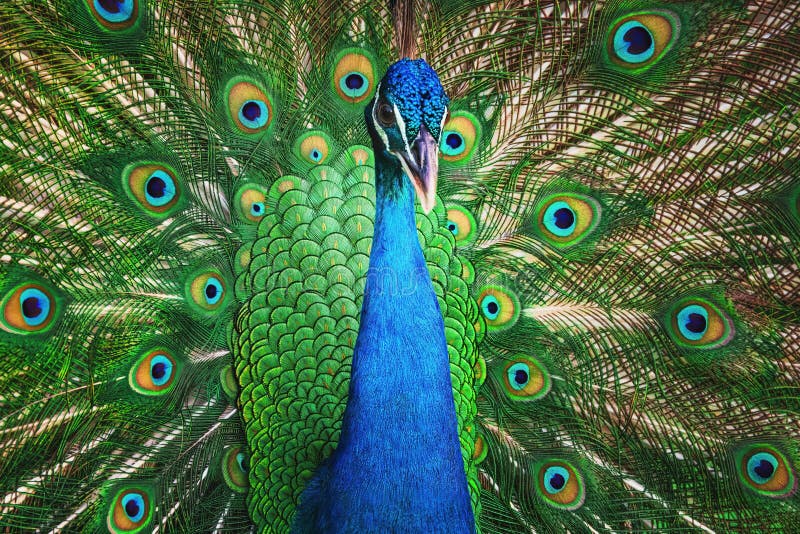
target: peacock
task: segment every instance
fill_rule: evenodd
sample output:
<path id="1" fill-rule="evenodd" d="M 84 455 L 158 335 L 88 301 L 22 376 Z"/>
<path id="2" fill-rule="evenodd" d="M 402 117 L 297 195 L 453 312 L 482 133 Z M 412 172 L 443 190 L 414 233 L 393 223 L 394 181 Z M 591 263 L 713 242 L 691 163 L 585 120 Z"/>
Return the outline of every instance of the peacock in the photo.
<path id="1" fill-rule="evenodd" d="M 542 532 L 797 532 L 800 518 L 800 4 L 786 0 L 437 0 L 270 0 L 11 0 L 0 3 L 0 532 L 519 533 Z"/>

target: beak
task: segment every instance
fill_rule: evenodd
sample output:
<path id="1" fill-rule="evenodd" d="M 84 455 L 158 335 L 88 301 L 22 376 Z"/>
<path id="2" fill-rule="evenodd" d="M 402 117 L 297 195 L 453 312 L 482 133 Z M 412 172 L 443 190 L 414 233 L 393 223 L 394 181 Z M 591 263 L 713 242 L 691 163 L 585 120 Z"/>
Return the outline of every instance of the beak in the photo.
<path id="1" fill-rule="evenodd" d="M 405 151 L 398 154 L 405 170 L 412 182 L 423 209 L 426 214 L 432 210 L 436 201 L 436 192 L 438 176 L 438 144 L 424 124 L 420 128 L 419 134 L 413 143 L 410 151 Z"/>

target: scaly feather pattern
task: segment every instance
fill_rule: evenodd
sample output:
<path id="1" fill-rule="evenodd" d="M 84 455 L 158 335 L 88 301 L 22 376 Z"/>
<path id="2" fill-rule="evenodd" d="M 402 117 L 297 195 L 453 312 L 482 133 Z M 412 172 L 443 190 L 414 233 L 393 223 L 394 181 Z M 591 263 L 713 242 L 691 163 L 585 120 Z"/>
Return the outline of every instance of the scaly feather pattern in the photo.
<path id="1" fill-rule="evenodd" d="M 800 270 L 800 6 L 787 0 L 418 2 L 175 0 L 13 0 L 0 3 L 0 530 L 6 532 L 271 532 L 402 530 L 451 533 L 465 516 L 479 533 L 643 531 L 790 532 L 800 521 Z M 426 89 L 420 78 L 383 77 L 402 56 L 416 54 L 434 68 L 447 97 Z M 415 163 L 398 155 L 431 138 L 438 149 L 438 190 L 427 191 Z M 462 453 L 436 481 L 430 473 L 440 448 Z M 458 494 L 469 507 L 436 512 L 437 497 Z M 419 477 L 442 493 L 415 507 Z M 389 178 L 402 192 L 402 210 L 383 184 Z M 429 417 L 407 417 L 421 406 L 436 406 Z M 412 271 L 401 267 L 419 242 Z M 433 383 L 424 371 L 445 368 Z"/>

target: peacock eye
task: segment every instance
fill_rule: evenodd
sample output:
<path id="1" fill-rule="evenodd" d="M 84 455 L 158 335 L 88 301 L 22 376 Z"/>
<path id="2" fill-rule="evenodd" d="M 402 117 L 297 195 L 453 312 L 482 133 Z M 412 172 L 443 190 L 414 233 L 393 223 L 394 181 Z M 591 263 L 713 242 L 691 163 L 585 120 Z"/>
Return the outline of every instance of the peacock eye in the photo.
<path id="1" fill-rule="evenodd" d="M 178 365 L 174 357 L 167 351 L 163 349 L 154 349 L 144 354 L 132 367 L 129 376 L 129 383 L 132 389 L 138 393 L 151 396 L 162 395 L 172 389 L 178 372 Z"/>
<path id="2" fill-rule="evenodd" d="M 229 488 L 238 493 L 243 493 L 247 491 L 248 485 L 248 479 L 249 461 L 241 446 L 236 446 L 227 450 L 223 457 L 223 476 Z"/>
<path id="3" fill-rule="evenodd" d="M 181 189 L 177 174 L 171 167 L 156 162 L 142 162 L 128 165 L 123 171 L 123 184 L 129 196 L 149 215 L 159 218 L 164 218 L 170 215 L 176 209 L 181 197 Z"/>
<path id="4" fill-rule="evenodd" d="M 140 532 L 150 520 L 152 516 L 152 511 L 151 503 L 152 495 L 145 491 L 137 488 L 132 488 L 120 492 L 115 498 L 110 509 L 108 525 L 110 531 L 115 532 Z"/>
<path id="5" fill-rule="evenodd" d="M 696 348 L 711 349 L 725 345 L 734 337 L 733 321 L 717 305 L 705 299 L 697 298 L 681 299 L 673 308 L 669 325 L 672 336 L 680 345 Z"/>
<path id="6" fill-rule="evenodd" d="M 582 476 L 571 464 L 565 461 L 556 460 L 546 463 L 539 468 L 538 481 L 539 494 L 545 499 L 547 503 L 554 507 L 566 510 L 574 510 L 581 507 L 585 499 L 585 490 Z"/>
<path id="7" fill-rule="evenodd" d="M 795 476 L 790 463 L 784 454 L 771 445 L 765 444 L 756 444 L 748 447 L 739 454 L 740 470 L 740 477 L 746 486 L 767 497 L 783 498 L 792 495 L 796 490 Z"/>
<path id="8" fill-rule="evenodd" d="M 10 291 L 0 302 L 0 329 L 20 334 L 28 334 L 44 332 L 52 327 L 59 312 L 59 307 L 53 293 L 43 285 L 35 283 L 23 283 Z"/>
<path id="9" fill-rule="evenodd" d="M 550 375 L 536 359 L 525 355 L 518 355 L 505 366 L 505 371 L 502 377 L 506 393 L 512 400 L 536 400 L 547 394 L 551 387 Z"/>
<path id="10" fill-rule="evenodd" d="M 131 27 L 136 21 L 138 13 L 138 0 L 92 0 L 88 2 L 89 8 L 92 14 L 101 25 L 111 30 L 122 30 Z"/>
<path id="11" fill-rule="evenodd" d="M 377 119 L 381 126 L 385 127 L 389 127 L 394 125 L 396 121 L 393 108 L 391 105 L 385 102 L 381 102 L 378 106 L 377 113 Z"/>
<path id="12" fill-rule="evenodd" d="M 679 18 L 668 11 L 652 11 L 633 14 L 618 20 L 613 26 L 608 38 L 607 46 L 611 60 L 618 65 L 630 70 L 649 66 L 667 53 L 674 43 L 680 28 Z"/>

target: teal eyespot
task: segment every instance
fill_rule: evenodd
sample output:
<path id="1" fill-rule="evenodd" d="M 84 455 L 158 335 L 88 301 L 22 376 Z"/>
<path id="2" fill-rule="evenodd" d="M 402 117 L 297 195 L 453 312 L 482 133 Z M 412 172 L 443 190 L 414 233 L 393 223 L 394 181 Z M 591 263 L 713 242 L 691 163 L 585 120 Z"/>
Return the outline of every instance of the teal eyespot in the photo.
<path id="1" fill-rule="evenodd" d="M 145 504 L 143 495 L 136 493 L 131 493 L 123 496 L 121 503 L 126 516 L 130 521 L 135 522 L 141 521 L 145 512 Z"/>
<path id="2" fill-rule="evenodd" d="M 247 221 L 254 223 L 260 222 L 265 215 L 267 210 L 266 191 L 262 186 L 252 183 L 248 183 L 238 189 L 234 198 L 234 206 L 238 206 L 238 211 L 241 217 Z"/>
<path id="3" fill-rule="evenodd" d="M 149 491 L 135 487 L 118 491 L 111 503 L 107 518 L 107 526 L 109 531 L 113 533 L 136 533 L 143 532 L 152 518 L 153 512 L 152 506 L 153 496 Z"/>
<path id="4" fill-rule="evenodd" d="M 122 174 L 123 185 L 129 197 L 133 199 L 146 213 L 154 217 L 165 218 L 176 210 L 181 196 L 181 188 L 175 170 L 169 166 L 158 162 L 150 162 L 144 161 L 131 164 L 125 167 Z"/>
<path id="5" fill-rule="evenodd" d="M 269 121 L 269 109 L 265 101 L 249 99 L 243 102 L 239 110 L 239 121 L 244 127 L 252 130 L 256 130 L 265 126 Z"/>
<path id="6" fill-rule="evenodd" d="M 739 465 L 741 481 L 748 487 L 765 497 L 780 498 L 788 497 L 796 491 L 797 485 L 796 477 L 791 464 L 784 454 L 771 445 L 763 443 L 748 446 L 737 453 L 737 458 Z"/>
<path id="7" fill-rule="evenodd" d="M 244 76 L 239 76 L 230 80 L 226 87 L 225 97 L 228 117 L 236 129 L 243 134 L 250 136 L 263 133 L 268 129 L 272 122 L 273 116 L 273 104 L 264 89 L 252 79 Z"/>
<path id="8" fill-rule="evenodd" d="M 487 319 L 491 320 L 495 320 L 500 314 L 500 303 L 497 298 L 493 295 L 489 294 L 482 299 L 481 303 L 481 307 Z"/>
<path id="9" fill-rule="evenodd" d="M 702 338 L 704 334 L 708 331 L 708 311 L 700 305 L 692 304 L 684 307 L 679 310 L 677 318 L 678 327 L 681 335 L 691 341 L 696 341 Z"/>
<path id="10" fill-rule="evenodd" d="M 207 306 L 214 306 L 222 299 L 224 292 L 224 288 L 220 279 L 214 276 L 212 276 L 207 279 L 203 289 L 203 297 Z"/>
<path id="11" fill-rule="evenodd" d="M 179 364 L 171 352 L 163 348 L 156 348 L 145 352 L 133 365 L 129 374 L 129 385 L 137 393 L 148 396 L 157 396 L 162 395 L 170 391 L 174 385 L 179 372 Z"/>
<path id="12" fill-rule="evenodd" d="M 502 376 L 502 380 L 507 396 L 515 401 L 531 401 L 544 397 L 551 389 L 551 378 L 549 373 L 537 359 L 527 355 L 519 354 L 505 364 Z"/>
<path id="13" fill-rule="evenodd" d="M 568 470 L 561 466 L 551 466 L 546 469 L 543 478 L 545 491 L 552 495 L 559 493 L 565 489 L 570 478 L 570 475 Z"/>
<path id="14" fill-rule="evenodd" d="M 545 211 L 543 221 L 545 228 L 553 234 L 560 237 L 566 237 L 572 234 L 576 227 L 577 216 L 575 211 L 565 201 L 556 201 L 549 205 Z"/>
<path id="15" fill-rule="evenodd" d="M 494 331 L 504 329 L 514 325 L 519 316 L 520 312 L 520 305 L 516 295 L 503 287 L 494 285 L 489 285 L 482 288 L 477 299 L 479 305 L 482 313 L 486 320 L 489 331 Z"/>
<path id="16" fill-rule="evenodd" d="M 680 345 L 692 348 L 707 349 L 713 349 L 727 344 L 734 338 L 735 332 L 734 324 L 730 317 L 718 306 L 709 300 L 697 297 L 680 299 L 672 306 L 667 326 L 672 337 Z"/>
<path id="17" fill-rule="evenodd" d="M 173 201 L 177 193 L 177 188 L 173 179 L 168 173 L 160 169 L 155 169 L 149 176 L 146 181 L 144 190 L 147 202 L 152 206 L 157 207 L 161 207 L 166 205 Z"/>
<path id="18" fill-rule="evenodd" d="M 41 289 L 34 287 L 29 287 L 22 291 L 19 297 L 20 308 L 22 312 L 21 317 L 26 324 L 31 327 L 39 327 L 50 317 L 51 297 Z"/>
<path id="19" fill-rule="evenodd" d="M 139 4 L 138 0 L 89 0 L 87 3 L 91 14 L 100 25 L 109 30 L 124 30 L 129 28 L 135 24 L 138 18 L 139 12 Z"/>
<path id="20" fill-rule="evenodd" d="M 671 12 L 664 10 L 636 13 L 627 15 L 618 19 L 612 25 L 607 40 L 607 55 L 613 63 L 630 71 L 640 71 L 654 64 L 666 54 L 672 47 L 677 39 L 680 29 L 680 19 Z"/>
<path id="21" fill-rule="evenodd" d="M 115 24 L 123 23 L 131 19 L 137 7 L 137 2 L 134 0 L 93 0 L 92 2 L 95 12 L 107 22 Z"/>
<path id="22" fill-rule="evenodd" d="M 441 134 L 439 147 L 442 159 L 449 163 L 464 164 L 468 162 L 477 149 L 481 134 L 481 125 L 475 116 L 465 111 L 456 111 L 451 114 L 445 123 Z"/>
<path id="23" fill-rule="evenodd" d="M 464 138 L 460 133 L 453 131 L 448 131 L 444 131 L 440 145 L 440 149 L 443 155 L 454 157 L 461 155 L 466 149 L 466 142 Z"/>
<path id="24" fill-rule="evenodd" d="M 585 500 L 585 484 L 579 471 L 568 462 L 560 460 L 553 460 L 540 465 L 538 470 L 537 483 L 540 496 L 551 506 L 565 510 L 575 510 L 581 507 Z"/>
<path id="25" fill-rule="evenodd" d="M 762 485 L 768 483 L 774 476 L 779 466 L 777 458 L 771 452 L 760 452 L 751 456 L 747 462 L 747 474 L 754 483 Z"/>
<path id="26" fill-rule="evenodd" d="M 356 100 L 362 97 L 366 94 L 370 87 L 370 82 L 364 74 L 356 71 L 351 71 L 343 74 L 339 80 L 339 86 L 341 93 L 346 97 L 352 100 Z"/>
<path id="27" fill-rule="evenodd" d="M 232 490 L 238 493 L 245 493 L 249 485 L 247 473 L 249 469 L 247 456 L 242 447 L 237 445 L 226 450 L 222 460 L 222 473 L 228 487 Z"/>
<path id="28" fill-rule="evenodd" d="M 549 196 L 537 204 L 536 211 L 537 228 L 540 236 L 555 248 L 567 248 L 581 242 L 597 228 L 600 222 L 602 210 L 600 203 L 591 197 L 576 193 L 563 193 Z"/>
<path id="29" fill-rule="evenodd" d="M 12 332 L 20 334 L 32 334 L 44 332 L 54 324 L 60 309 L 53 292 L 42 284 L 31 282 L 27 282 L 12 288 L 0 302 L 0 328 Z"/>
<path id="30" fill-rule="evenodd" d="M 641 23 L 635 20 L 631 20 L 622 24 L 616 31 L 614 35 L 614 50 L 620 59 L 629 63 L 640 63 L 649 60 L 653 55 L 655 51 L 655 40 L 651 32 Z"/>

